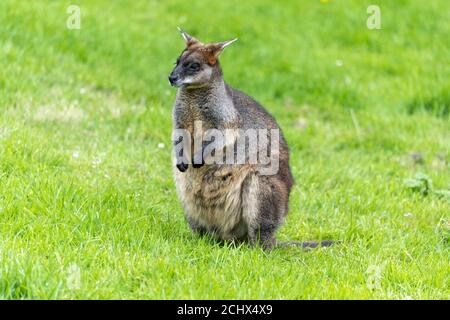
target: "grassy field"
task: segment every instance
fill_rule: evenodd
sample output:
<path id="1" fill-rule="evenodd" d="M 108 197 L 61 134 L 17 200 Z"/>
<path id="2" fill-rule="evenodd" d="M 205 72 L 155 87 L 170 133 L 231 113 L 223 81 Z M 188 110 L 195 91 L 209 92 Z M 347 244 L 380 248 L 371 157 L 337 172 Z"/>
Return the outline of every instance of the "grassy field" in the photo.
<path id="1" fill-rule="evenodd" d="M 187 1 L 31 1 L 1 0 L 0 13 L 0 299 L 185 298 L 358 299 L 450 299 L 450 157 L 450 2 L 445 0 L 413 1 L 226 1 L 191 2 Z M 170 162 L 171 110 L 175 92 L 166 79 L 184 44 L 175 27 L 179 26 L 204 41 L 219 41 L 239 37 L 239 41 L 225 51 L 221 59 L 226 81 L 256 98 L 277 118 L 291 147 L 291 164 L 296 181 L 287 222 L 278 234 L 281 240 L 340 239 L 343 245 L 306 252 L 292 247 L 267 252 L 246 246 L 219 245 L 212 240 L 193 235 L 186 224 L 175 190 Z M 375 2 L 381 7 L 381 31 L 366 28 L 367 6 Z M 81 7 L 81 30 L 67 29 L 67 7 L 73 2 Z"/>

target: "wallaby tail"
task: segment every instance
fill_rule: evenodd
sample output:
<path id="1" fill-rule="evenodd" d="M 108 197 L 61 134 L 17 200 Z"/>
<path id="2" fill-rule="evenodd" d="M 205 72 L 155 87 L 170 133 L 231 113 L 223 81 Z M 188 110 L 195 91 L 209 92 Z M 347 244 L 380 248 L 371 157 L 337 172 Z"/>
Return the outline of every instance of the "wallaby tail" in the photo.
<path id="1" fill-rule="evenodd" d="M 277 240 L 276 246 L 280 247 L 297 246 L 301 247 L 304 249 L 311 249 L 321 247 L 328 247 L 333 245 L 340 244 L 340 241 L 324 240 L 322 241 L 303 241 L 305 242 L 300 241 L 296 241 L 278 242 Z"/>

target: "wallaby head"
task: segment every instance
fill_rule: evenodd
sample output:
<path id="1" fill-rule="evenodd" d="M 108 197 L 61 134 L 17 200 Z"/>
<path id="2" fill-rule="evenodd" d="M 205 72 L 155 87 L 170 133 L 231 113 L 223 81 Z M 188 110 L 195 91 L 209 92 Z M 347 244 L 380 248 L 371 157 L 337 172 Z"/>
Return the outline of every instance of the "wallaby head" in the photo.
<path id="1" fill-rule="evenodd" d="M 236 41 L 238 39 L 222 42 L 204 44 L 180 29 L 179 30 L 185 42 L 186 47 L 176 61 L 176 65 L 169 76 L 169 81 L 172 86 L 190 88 L 196 88 L 205 86 L 221 77 L 222 74 L 218 58 L 224 48 Z"/>

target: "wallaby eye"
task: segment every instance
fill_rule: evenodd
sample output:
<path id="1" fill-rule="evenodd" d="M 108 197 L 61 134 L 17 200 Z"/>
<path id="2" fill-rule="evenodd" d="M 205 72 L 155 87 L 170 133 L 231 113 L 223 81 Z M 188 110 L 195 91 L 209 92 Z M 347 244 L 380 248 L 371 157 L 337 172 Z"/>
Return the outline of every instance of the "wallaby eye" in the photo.
<path id="1" fill-rule="evenodd" d="M 198 71 L 200 68 L 200 64 L 198 63 L 192 63 L 189 67 L 190 70 L 194 71 Z"/>

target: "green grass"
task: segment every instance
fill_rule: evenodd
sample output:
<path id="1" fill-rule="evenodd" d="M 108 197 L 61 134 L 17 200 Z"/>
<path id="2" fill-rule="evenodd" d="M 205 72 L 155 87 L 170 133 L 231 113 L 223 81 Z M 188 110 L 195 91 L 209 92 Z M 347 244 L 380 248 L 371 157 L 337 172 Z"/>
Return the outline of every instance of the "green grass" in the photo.
<path id="1" fill-rule="evenodd" d="M 0 1 L 0 297 L 6 299 L 153 298 L 390 299 L 448 299 L 450 295 L 450 104 L 449 23 L 450 1 L 375 1 L 381 7 L 382 30 L 366 29 L 366 7 L 374 1 L 219 1 L 198 2 L 182 1 Z M 172 178 L 170 159 L 171 110 L 175 94 L 166 79 L 183 44 L 176 29 L 178 25 L 205 41 L 217 41 L 240 37 L 238 42 L 226 50 L 221 60 L 227 82 L 258 99 L 278 120 L 290 145 L 296 185 L 291 195 L 290 215 L 278 235 L 281 240 L 340 239 L 343 245 L 304 253 L 296 248 L 279 249 L 268 253 L 246 246 L 219 245 L 212 240 L 193 235 L 184 220 Z M 77 2 L 82 10 L 81 30 L 66 29 L 66 7 Z M 411 153 L 421 153 L 417 162 Z"/>

